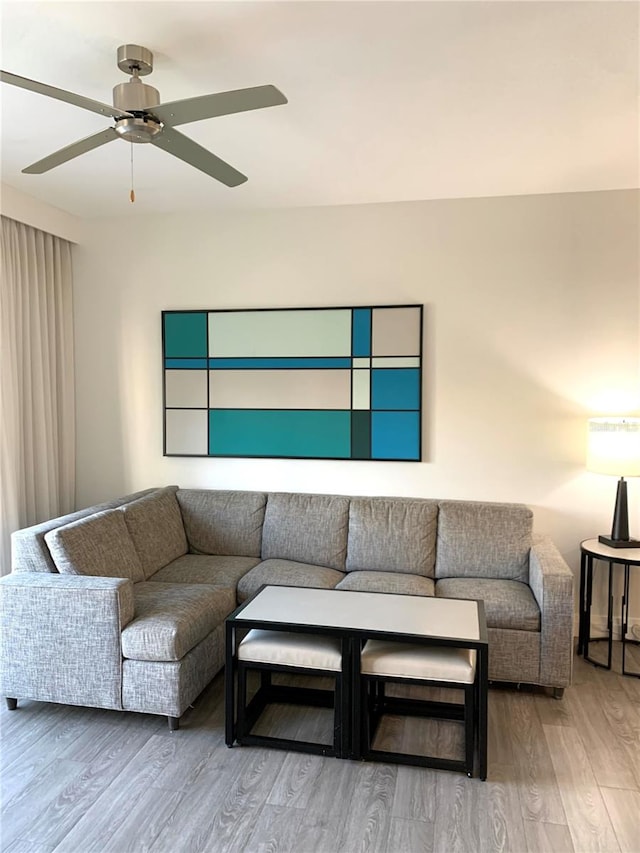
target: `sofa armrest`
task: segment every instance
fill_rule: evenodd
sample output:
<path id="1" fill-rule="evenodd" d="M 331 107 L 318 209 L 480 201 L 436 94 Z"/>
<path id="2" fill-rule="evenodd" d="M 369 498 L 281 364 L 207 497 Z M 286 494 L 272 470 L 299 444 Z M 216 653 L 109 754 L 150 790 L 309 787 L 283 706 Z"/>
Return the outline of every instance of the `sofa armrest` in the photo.
<path id="1" fill-rule="evenodd" d="M 540 684 L 556 687 L 565 687 L 571 684 L 573 652 L 574 592 L 574 575 L 557 548 L 547 536 L 537 535 L 534 539 L 530 554 L 529 583 L 540 609 L 541 616 Z"/>
<path id="2" fill-rule="evenodd" d="M 2 625 L 2 643 L 0 649 L 0 690 L 5 697 L 32 699 L 77 705 L 114 708 L 121 708 L 122 658 L 120 637 L 122 628 L 134 617 L 133 584 L 127 579 L 25 572 L 8 575 L 0 579 L 0 621 Z"/>

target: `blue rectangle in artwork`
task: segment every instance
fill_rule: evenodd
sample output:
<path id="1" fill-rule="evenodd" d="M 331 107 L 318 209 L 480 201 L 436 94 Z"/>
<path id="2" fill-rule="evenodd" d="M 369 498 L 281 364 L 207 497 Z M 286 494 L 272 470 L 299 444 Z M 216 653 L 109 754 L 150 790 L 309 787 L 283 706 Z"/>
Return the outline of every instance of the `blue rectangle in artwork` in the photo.
<path id="1" fill-rule="evenodd" d="M 338 410 L 284 410 L 214 409 L 209 411 L 209 456 L 304 458 L 349 458 L 351 451 L 351 412 Z"/>
<path id="2" fill-rule="evenodd" d="M 207 358 L 165 358 L 165 368 L 176 369 L 207 369 Z"/>
<path id="3" fill-rule="evenodd" d="M 397 460 L 420 461 L 420 420 L 418 412 L 403 411 L 385 412 L 371 412 L 371 458 L 381 460 Z"/>
<path id="4" fill-rule="evenodd" d="M 283 357 L 239 357 L 237 358 L 210 358 L 208 362 L 211 369 L 299 369 L 322 368 L 351 368 L 351 358 L 335 357 L 303 357 L 299 358 Z"/>
<path id="5" fill-rule="evenodd" d="M 420 401 L 420 370 L 416 368 L 380 368 L 372 370 L 372 410 L 418 410 Z"/>
<path id="6" fill-rule="evenodd" d="M 367 308 L 361 309 L 353 309 L 352 316 L 352 355 L 355 357 L 369 357 L 371 354 L 371 309 Z"/>

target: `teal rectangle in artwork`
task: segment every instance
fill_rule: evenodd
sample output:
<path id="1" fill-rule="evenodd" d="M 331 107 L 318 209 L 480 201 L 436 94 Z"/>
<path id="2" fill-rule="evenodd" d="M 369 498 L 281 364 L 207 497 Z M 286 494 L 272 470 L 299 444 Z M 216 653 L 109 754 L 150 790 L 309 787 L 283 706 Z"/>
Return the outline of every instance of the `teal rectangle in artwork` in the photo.
<path id="1" fill-rule="evenodd" d="M 351 451 L 351 411 L 295 410 L 218 410 L 214 409 L 209 412 L 209 455 L 214 456 L 349 459 Z"/>
<path id="2" fill-rule="evenodd" d="M 164 358 L 183 358 L 206 357 L 208 348 L 207 339 L 207 312 L 165 312 L 163 329 L 164 335 Z"/>

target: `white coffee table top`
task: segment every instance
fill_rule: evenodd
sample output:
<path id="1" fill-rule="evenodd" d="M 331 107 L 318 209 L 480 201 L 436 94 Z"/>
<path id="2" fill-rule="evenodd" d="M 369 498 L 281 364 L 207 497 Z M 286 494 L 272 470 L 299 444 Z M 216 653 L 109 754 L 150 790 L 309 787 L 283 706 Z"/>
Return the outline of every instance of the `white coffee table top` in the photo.
<path id="1" fill-rule="evenodd" d="M 313 626 L 387 632 L 402 635 L 480 641 L 480 630 L 477 602 L 466 600 L 355 591 L 277 586 L 266 586 L 236 615 L 234 622 L 255 621 L 308 627 Z"/>

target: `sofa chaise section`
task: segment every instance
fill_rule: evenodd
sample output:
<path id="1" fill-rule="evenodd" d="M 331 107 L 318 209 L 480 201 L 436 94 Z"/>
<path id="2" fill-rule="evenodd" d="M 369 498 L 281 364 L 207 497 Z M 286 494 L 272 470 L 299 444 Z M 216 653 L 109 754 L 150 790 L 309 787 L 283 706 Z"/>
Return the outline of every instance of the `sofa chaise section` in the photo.
<path id="1" fill-rule="evenodd" d="M 138 496 L 128 502 L 53 526 L 43 536 L 55 570 L 47 573 L 20 572 L 3 579 L 2 620 L 9 629 L 4 636 L 1 674 L 3 695 L 166 715 L 174 729 L 178 719 L 223 665 L 223 621 L 235 606 L 235 582 L 198 583 L 154 581 L 156 575 L 188 559 L 188 546 L 175 487 L 169 487 Z"/>

